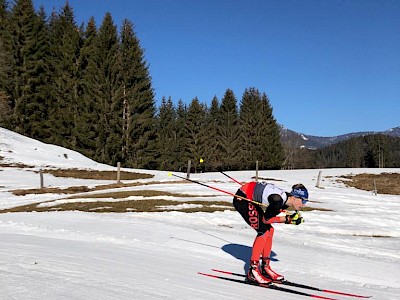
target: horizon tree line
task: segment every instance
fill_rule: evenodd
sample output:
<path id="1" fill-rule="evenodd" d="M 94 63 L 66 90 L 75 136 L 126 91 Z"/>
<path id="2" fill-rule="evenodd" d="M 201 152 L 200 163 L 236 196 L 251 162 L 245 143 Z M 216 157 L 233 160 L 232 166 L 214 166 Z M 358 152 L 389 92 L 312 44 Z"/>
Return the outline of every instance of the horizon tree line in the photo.
<path id="1" fill-rule="evenodd" d="M 0 126 L 42 141 L 75 150 L 99 162 L 114 165 L 120 161 L 124 167 L 170 170 L 182 170 L 188 159 L 195 161 L 202 157 L 208 163 L 201 168 L 209 170 L 233 170 L 253 168 L 256 160 L 260 161 L 260 167 L 267 169 L 280 169 L 283 162 L 283 151 L 279 136 L 279 127 L 276 122 L 267 96 L 252 86 L 245 90 L 239 104 L 231 89 L 227 89 L 221 103 L 215 96 L 209 107 L 194 97 L 188 105 L 179 99 L 175 106 L 171 98 L 162 97 L 161 104 L 157 109 L 148 65 L 131 21 L 125 19 L 118 31 L 110 13 L 106 13 L 99 27 L 92 16 L 86 25 L 77 25 L 74 19 L 73 9 L 68 2 L 57 12 L 52 12 L 48 17 L 42 7 L 36 13 L 31 0 L 17 0 L 12 6 L 5 0 L 0 0 Z"/>
<path id="2" fill-rule="evenodd" d="M 214 97 L 208 106 L 195 97 L 188 103 L 163 96 L 157 108 L 148 65 L 131 21 L 126 18 L 118 30 L 110 13 L 106 13 L 99 27 L 92 16 L 86 24 L 78 26 L 74 19 L 73 9 L 68 2 L 57 12 L 53 11 L 48 17 L 43 8 L 35 11 L 31 0 L 16 0 L 12 6 L 5 0 L 0 0 L 0 126 L 42 141 L 75 150 L 99 162 L 111 165 L 121 162 L 124 167 L 185 171 L 188 159 L 192 160 L 194 171 L 233 170 L 254 169 L 255 161 L 259 162 L 259 169 L 346 167 L 400 167 L 399 140 L 375 135 L 352 139 L 324 149 L 310 150 L 282 144 L 280 137 L 280 128 L 276 121 L 267 95 L 254 87 L 246 88 L 239 101 L 229 87 L 221 99 Z M 206 160 L 204 164 L 199 164 L 200 157 Z"/>

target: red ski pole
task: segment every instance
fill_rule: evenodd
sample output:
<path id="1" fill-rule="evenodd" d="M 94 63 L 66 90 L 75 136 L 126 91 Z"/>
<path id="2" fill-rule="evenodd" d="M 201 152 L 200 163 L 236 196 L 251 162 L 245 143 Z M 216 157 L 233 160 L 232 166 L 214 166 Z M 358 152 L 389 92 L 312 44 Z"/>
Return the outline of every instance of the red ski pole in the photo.
<path id="1" fill-rule="evenodd" d="M 243 185 L 242 183 L 235 179 L 230 176 L 222 171 L 219 172 L 221 173 L 235 182 L 241 185 Z M 201 165 L 203 162 L 204 164 L 204 161 L 201 157 L 199 161 Z M 210 166 L 209 163 L 208 165 Z"/>
<path id="2" fill-rule="evenodd" d="M 221 173 L 235 182 L 241 185 L 244 185 L 242 183 L 228 175 L 222 171 L 219 173 Z"/>
<path id="3" fill-rule="evenodd" d="M 252 200 L 245 197 L 240 196 L 235 194 L 228 191 L 223 190 L 216 187 L 215 187 L 202 183 L 201 182 L 190 179 L 174 174 L 170 173 L 170 175 L 175 177 L 183 179 L 197 184 L 210 188 L 218 191 L 232 196 L 249 202 L 262 206 L 267 206 L 263 204 Z"/>

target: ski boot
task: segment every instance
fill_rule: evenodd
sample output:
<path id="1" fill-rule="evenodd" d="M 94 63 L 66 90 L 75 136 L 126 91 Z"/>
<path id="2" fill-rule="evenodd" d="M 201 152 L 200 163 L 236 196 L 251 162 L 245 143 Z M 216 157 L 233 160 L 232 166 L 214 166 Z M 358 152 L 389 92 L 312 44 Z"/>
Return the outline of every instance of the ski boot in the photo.
<path id="1" fill-rule="evenodd" d="M 263 276 L 261 272 L 260 273 L 259 262 L 257 261 L 251 261 L 249 270 L 248 271 L 246 278 L 246 281 L 250 282 L 254 282 L 260 284 L 268 284 L 272 282 L 272 280 Z"/>
<path id="2" fill-rule="evenodd" d="M 273 281 L 282 281 L 284 280 L 284 276 L 277 273 L 270 268 L 269 261 L 270 260 L 266 261 L 263 260 L 261 266 L 261 272 L 263 276 Z"/>

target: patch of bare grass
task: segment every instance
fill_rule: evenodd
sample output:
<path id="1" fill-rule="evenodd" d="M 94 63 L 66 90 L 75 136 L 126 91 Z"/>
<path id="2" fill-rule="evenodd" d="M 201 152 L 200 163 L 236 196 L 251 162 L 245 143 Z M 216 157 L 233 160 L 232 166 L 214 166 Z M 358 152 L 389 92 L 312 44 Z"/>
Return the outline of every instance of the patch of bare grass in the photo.
<path id="1" fill-rule="evenodd" d="M 87 192 L 91 190 L 86 186 L 73 186 L 75 187 L 63 188 L 54 188 L 52 187 L 40 189 L 22 189 L 9 191 L 12 192 L 14 195 L 19 196 L 24 196 L 28 194 L 43 194 L 47 193 L 66 194 L 73 194 Z"/>
<path id="2" fill-rule="evenodd" d="M 191 201 L 189 199 L 195 197 L 213 197 L 211 196 L 200 195 L 178 194 L 159 191 L 143 190 L 141 191 L 134 191 L 107 193 L 86 196 L 89 199 L 97 198 L 99 199 L 106 198 L 123 199 L 132 196 L 154 197 L 169 196 L 188 198 L 188 201 L 182 201 L 159 199 L 128 200 L 116 201 L 97 201 L 93 202 L 75 201 L 51 205 L 51 201 L 26 205 L 9 209 L 0 210 L 0 213 L 17 212 L 41 212 L 64 211 L 77 211 L 103 213 L 148 212 L 179 211 L 188 213 L 201 212 L 213 212 L 229 210 L 234 211 L 234 209 L 230 202 L 218 201 L 205 201 L 201 200 Z M 330 210 L 320 208 L 304 207 L 301 211 L 311 211 L 313 210 L 326 211 Z M 79 198 L 74 196 L 63 200 L 71 200 Z M 182 207 L 183 204 L 188 204 L 188 207 Z M 191 208 L 190 205 L 197 205 Z M 289 210 L 294 210 L 294 208 L 289 208 Z M 173 206 L 177 206 L 175 209 Z"/>
<path id="3" fill-rule="evenodd" d="M 41 212 L 64 211 L 77 211 L 103 213 L 115 213 L 138 212 L 154 212 L 179 211 L 187 213 L 204 212 L 209 212 L 209 213 L 228 210 L 233 211 L 235 210 L 231 204 L 232 203 L 221 201 L 204 201 L 200 200 L 196 201 L 179 201 L 160 199 L 150 199 L 146 200 L 132 200 L 112 202 L 112 201 L 80 202 L 74 202 L 51 205 L 41 205 L 37 203 L 22 206 L 9 209 L 1 210 L 0 213 L 17 212 Z M 196 205 L 196 207 L 181 208 L 182 204 L 192 205 Z M 307 208 L 307 210 L 322 210 L 324 209 Z M 178 206 L 175 208 L 172 206 Z"/>
<path id="4" fill-rule="evenodd" d="M 300 211 L 334 211 L 330 209 L 321 208 L 317 208 L 309 206 L 305 206 L 301 208 Z M 295 211 L 295 208 L 292 206 L 291 206 L 286 210 L 291 211 Z"/>
<path id="5" fill-rule="evenodd" d="M 47 169 L 42 172 L 44 173 L 49 173 L 57 177 L 63 177 L 83 179 L 106 180 L 117 180 L 117 171 L 104 171 L 94 170 L 72 169 Z M 155 176 L 151 174 L 141 173 L 120 171 L 120 180 L 132 180 L 145 179 L 149 179 Z"/>
<path id="6" fill-rule="evenodd" d="M 254 177 L 250 177 L 255 180 L 257 180 L 255 179 L 266 181 L 278 181 L 282 182 L 286 180 L 272 178 L 264 177 L 260 177 L 259 175 L 258 179 L 256 176 L 252 176 Z"/>
<path id="7" fill-rule="evenodd" d="M 41 189 L 25 189 L 11 190 L 10 192 L 17 196 L 24 196 L 28 194 L 44 194 L 48 193 L 63 194 L 70 194 L 102 190 L 112 189 L 117 188 L 130 187 L 146 185 L 159 184 L 166 184 L 177 183 L 175 182 L 162 182 L 154 181 L 156 182 L 137 183 L 139 182 L 129 183 L 117 183 L 97 186 L 90 188 L 86 186 L 76 186 L 65 188 L 49 187 L 45 187 Z"/>
<path id="8" fill-rule="evenodd" d="M 198 195 L 188 194 L 172 193 L 163 191 L 151 190 L 138 190 L 136 191 L 118 191 L 94 194 L 86 196 L 86 197 L 91 199 L 96 198 L 105 198 L 122 199 L 127 198 L 132 196 L 153 197 L 165 196 L 178 197 L 186 198 L 201 197 L 214 197 L 211 195 Z M 65 199 L 80 199 L 83 197 L 81 196 L 72 196 Z"/>
<path id="9" fill-rule="evenodd" d="M 52 206 L 41 206 L 36 203 L 0 211 L 0 213 L 15 212 L 38 212 L 61 211 L 77 211 L 103 213 L 110 212 L 116 213 L 137 212 L 149 212 L 176 211 L 180 211 L 188 213 L 199 212 L 210 212 L 230 210 L 235 210 L 229 203 L 221 201 L 184 201 L 186 202 L 161 199 L 151 199 L 149 200 L 134 200 L 111 202 L 107 201 L 87 202 L 75 202 L 59 204 Z M 201 205 L 193 208 L 189 207 L 180 209 L 178 206 L 175 210 L 172 206 L 182 205 L 183 204 L 190 204 Z M 168 209 L 162 208 L 164 206 L 168 206 Z"/>
<path id="10" fill-rule="evenodd" d="M 20 163 L 0 163 L 0 167 L 13 168 L 34 168 L 34 166 L 32 165 L 28 165 Z"/>
<path id="11" fill-rule="evenodd" d="M 374 191 L 374 181 L 375 181 L 378 194 L 383 194 L 400 195 L 400 173 L 390 173 L 372 174 L 368 174 L 364 173 L 363 174 L 340 176 L 347 180 L 337 180 L 343 183 L 347 186 L 354 187 L 358 189 L 369 191 Z"/>
<path id="12" fill-rule="evenodd" d="M 384 235 L 370 235 L 364 234 L 366 235 L 362 234 L 353 234 L 353 236 L 358 237 L 366 237 L 371 238 L 369 237 L 376 238 L 390 238 L 394 236 Z"/>

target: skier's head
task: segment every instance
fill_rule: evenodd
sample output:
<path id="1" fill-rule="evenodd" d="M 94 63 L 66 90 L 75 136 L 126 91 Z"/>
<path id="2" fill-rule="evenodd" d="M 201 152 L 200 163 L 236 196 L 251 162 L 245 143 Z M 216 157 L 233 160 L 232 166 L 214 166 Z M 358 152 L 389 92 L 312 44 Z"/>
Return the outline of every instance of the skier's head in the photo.
<path id="1" fill-rule="evenodd" d="M 302 200 L 302 204 L 306 204 L 308 201 L 308 192 L 304 185 L 302 184 L 296 184 L 292 186 L 292 191 L 289 193 L 293 196 Z"/>

